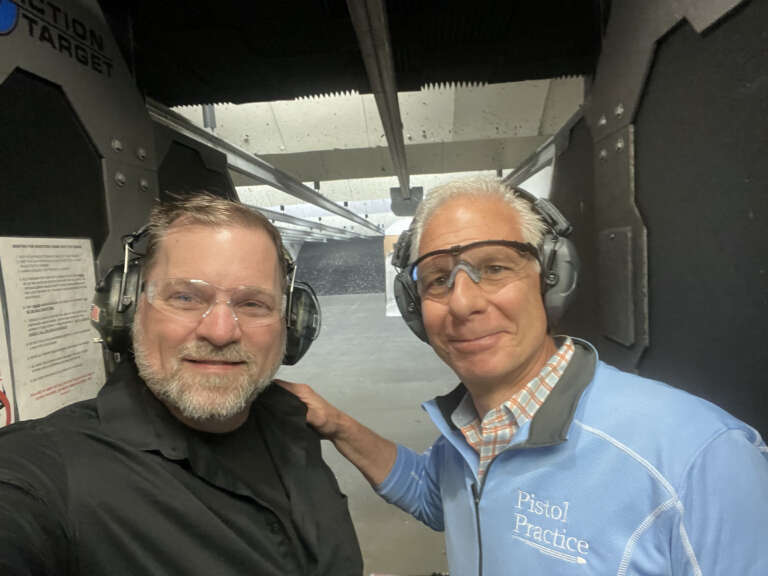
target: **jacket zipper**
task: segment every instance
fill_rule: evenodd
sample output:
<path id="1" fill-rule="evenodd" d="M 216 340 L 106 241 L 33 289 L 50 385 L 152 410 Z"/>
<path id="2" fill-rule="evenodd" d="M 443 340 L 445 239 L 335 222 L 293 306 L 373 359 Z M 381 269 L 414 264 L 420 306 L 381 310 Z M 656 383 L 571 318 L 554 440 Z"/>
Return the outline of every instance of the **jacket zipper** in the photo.
<path id="1" fill-rule="evenodd" d="M 473 482 L 472 487 L 478 540 L 478 576 L 483 576 L 483 565 L 482 542 L 479 507 L 480 501 L 484 486 L 486 480 L 491 467 L 497 459 L 495 457 L 488 465 L 479 487 L 477 483 Z M 502 453 L 519 449 L 520 446 L 513 446 L 502 451 Z M 500 452 L 497 457 L 501 455 Z"/>
<path id="2" fill-rule="evenodd" d="M 480 495 L 477 484 L 473 482 L 472 486 L 472 490 L 474 502 L 476 523 L 478 544 L 478 576 L 482 576 L 483 570 L 482 538 L 481 531 L 479 511 Z"/>

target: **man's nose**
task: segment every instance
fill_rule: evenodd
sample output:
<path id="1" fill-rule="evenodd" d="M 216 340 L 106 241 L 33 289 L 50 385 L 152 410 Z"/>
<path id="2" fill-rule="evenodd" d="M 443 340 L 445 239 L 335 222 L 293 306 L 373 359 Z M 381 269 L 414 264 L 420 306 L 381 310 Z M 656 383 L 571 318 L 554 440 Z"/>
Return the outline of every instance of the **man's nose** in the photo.
<path id="1" fill-rule="evenodd" d="M 224 302 L 216 302 L 205 315 L 198 326 L 196 332 L 198 337 L 202 338 L 214 345 L 219 347 L 240 340 L 242 333 L 234 312 L 228 304 Z"/>
<path id="2" fill-rule="evenodd" d="M 451 314 L 457 317 L 465 317 L 477 312 L 483 311 L 487 305 L 487 300 L 483 291 L 479 284 L 474 281 L 467 271 L 463 269 L 458 269 L 454 277 L 453 285 L 450 291 L 449 296 L 448 304 Z"/>

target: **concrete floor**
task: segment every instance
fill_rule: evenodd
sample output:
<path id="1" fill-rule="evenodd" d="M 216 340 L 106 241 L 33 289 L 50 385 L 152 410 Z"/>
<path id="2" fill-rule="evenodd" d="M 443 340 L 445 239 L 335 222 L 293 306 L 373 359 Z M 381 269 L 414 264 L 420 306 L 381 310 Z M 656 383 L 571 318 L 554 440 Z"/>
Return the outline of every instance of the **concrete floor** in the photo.
<path id="1" fill-rule="evenodd" d="M 441 362 L 429 347 L 414 336 L 400 318 L 385 317 L 385 298 L 383 293 L 367 294 L 320 296 L 323 323 L 320 335 L 306 355 L 296 366 L 281 368 L 277 377 L 309 384 L 330 401 L 385 437 L 419 451 L 428 448 L 437 437 L 437 430 L 420 406 L 421 402 L 453 388 L 459 379 Z M 380 499 L 359 472 L 342 457 L 329 442 L 322 442 L 326 460 L 336 474 L 342 491 L 348 495 L 351 514 L 355 524 L 365 563 L 365 574 L 389 574 L 401 576 L 426 575 L 436 572 L 448 572 L 443 536 Z"/>

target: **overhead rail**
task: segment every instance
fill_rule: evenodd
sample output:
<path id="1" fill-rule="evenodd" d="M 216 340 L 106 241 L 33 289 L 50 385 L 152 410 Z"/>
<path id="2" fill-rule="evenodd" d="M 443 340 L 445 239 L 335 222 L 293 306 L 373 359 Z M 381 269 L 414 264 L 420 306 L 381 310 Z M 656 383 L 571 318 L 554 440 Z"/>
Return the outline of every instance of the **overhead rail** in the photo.
<path id="1" fill-rule="evenodd" d="M 584 117 L 584 110 L 577 110 L 556 133 L 549 137 L 540 145 L 520 164 L 516 167 L 514 171 L 502 179 L 503 183 L 510 187 L 518 186 L 547 165 L 551 166 L 554 174 L 556 158 L 568 148 L 571 131 L 578 121 Z"/>
<path id="2" fill-rule="evenodd" d="M 337 239 L 347 239 L 365 236 L 364 235 L 348 230 L 293 216 L 287 214 L 255 206 L 251 206 L 271 220 L 283 222 L 304 228 L 316 235 L 331 237 Z"/>
<path id="3" fill-rule="evenodd" d="M 410 197 L 409 177 L 403 135 L 403 128 L 397 96 L 397 90 L 386 9 L 383 0 L 347 0 L 347 5 L 355 30 L 372 91 L 374 95 L 388 144 L 393 167 L 399 181 L 401 194 L 406 201 Z"/>
<path id="4" fill-rule="evenodd" d="M 225 154 L 227 159 L 228 168 L 243 175 L 257 180 L 302 200 L 315 205 L 355 223 L 382 236 L 383 229 L 308 187 L 288 174 L 276 168 L 254 155 L 212 134 L 156 101 L 148 98 L 146 104 L 148 113 L 153 120 L 172 129 L 183 135 L 200 142 Z"/>
<path id="5" fill-rule="evenodd" d="M 337 238 L 330 236 L 319 234 L 313 232 L 296 229 L 277 226 L 283 240 L 284 241 L 294 241 L 325 242 L 329 240 L 344 240 L 347 238 Z"/>

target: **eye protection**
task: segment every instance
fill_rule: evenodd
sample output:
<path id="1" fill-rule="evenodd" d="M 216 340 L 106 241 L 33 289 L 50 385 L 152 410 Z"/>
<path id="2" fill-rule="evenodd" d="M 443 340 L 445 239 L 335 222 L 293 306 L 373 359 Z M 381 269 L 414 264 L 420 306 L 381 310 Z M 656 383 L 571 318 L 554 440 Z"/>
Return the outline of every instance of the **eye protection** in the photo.
<path id="1" fill-rule="evenodd" d="M 411 279 L 415 280 L 420 298 L 442 301 L 447 300 L 454 285 L 458 271 L 464 271 L 486 294 L 494 294 L 504 287 L 528 273 L 527 265 L 532 261 L 538 261 L 538 251 L 532 244 L 505 240 L 487 240 L 430 252 L 420 257 L 409 266 Z"/>
<path id="2" fill-rule="evenodd" d="M 258 287 L 248 286 L 240 286 L 230 289 L 225 289 L 197 279 L 171 278 L 151 281 L 147 284 L 145 291 L 148 303 L 160 311 L 191 324 L 199 323 L 208 316 L 217 304 L 224 304 L 229 307 L 233 317 L 245 331 L 249 328 L 272 324 L 282 318 L 283 306 L 283 295 L 273 293 Z"/>

